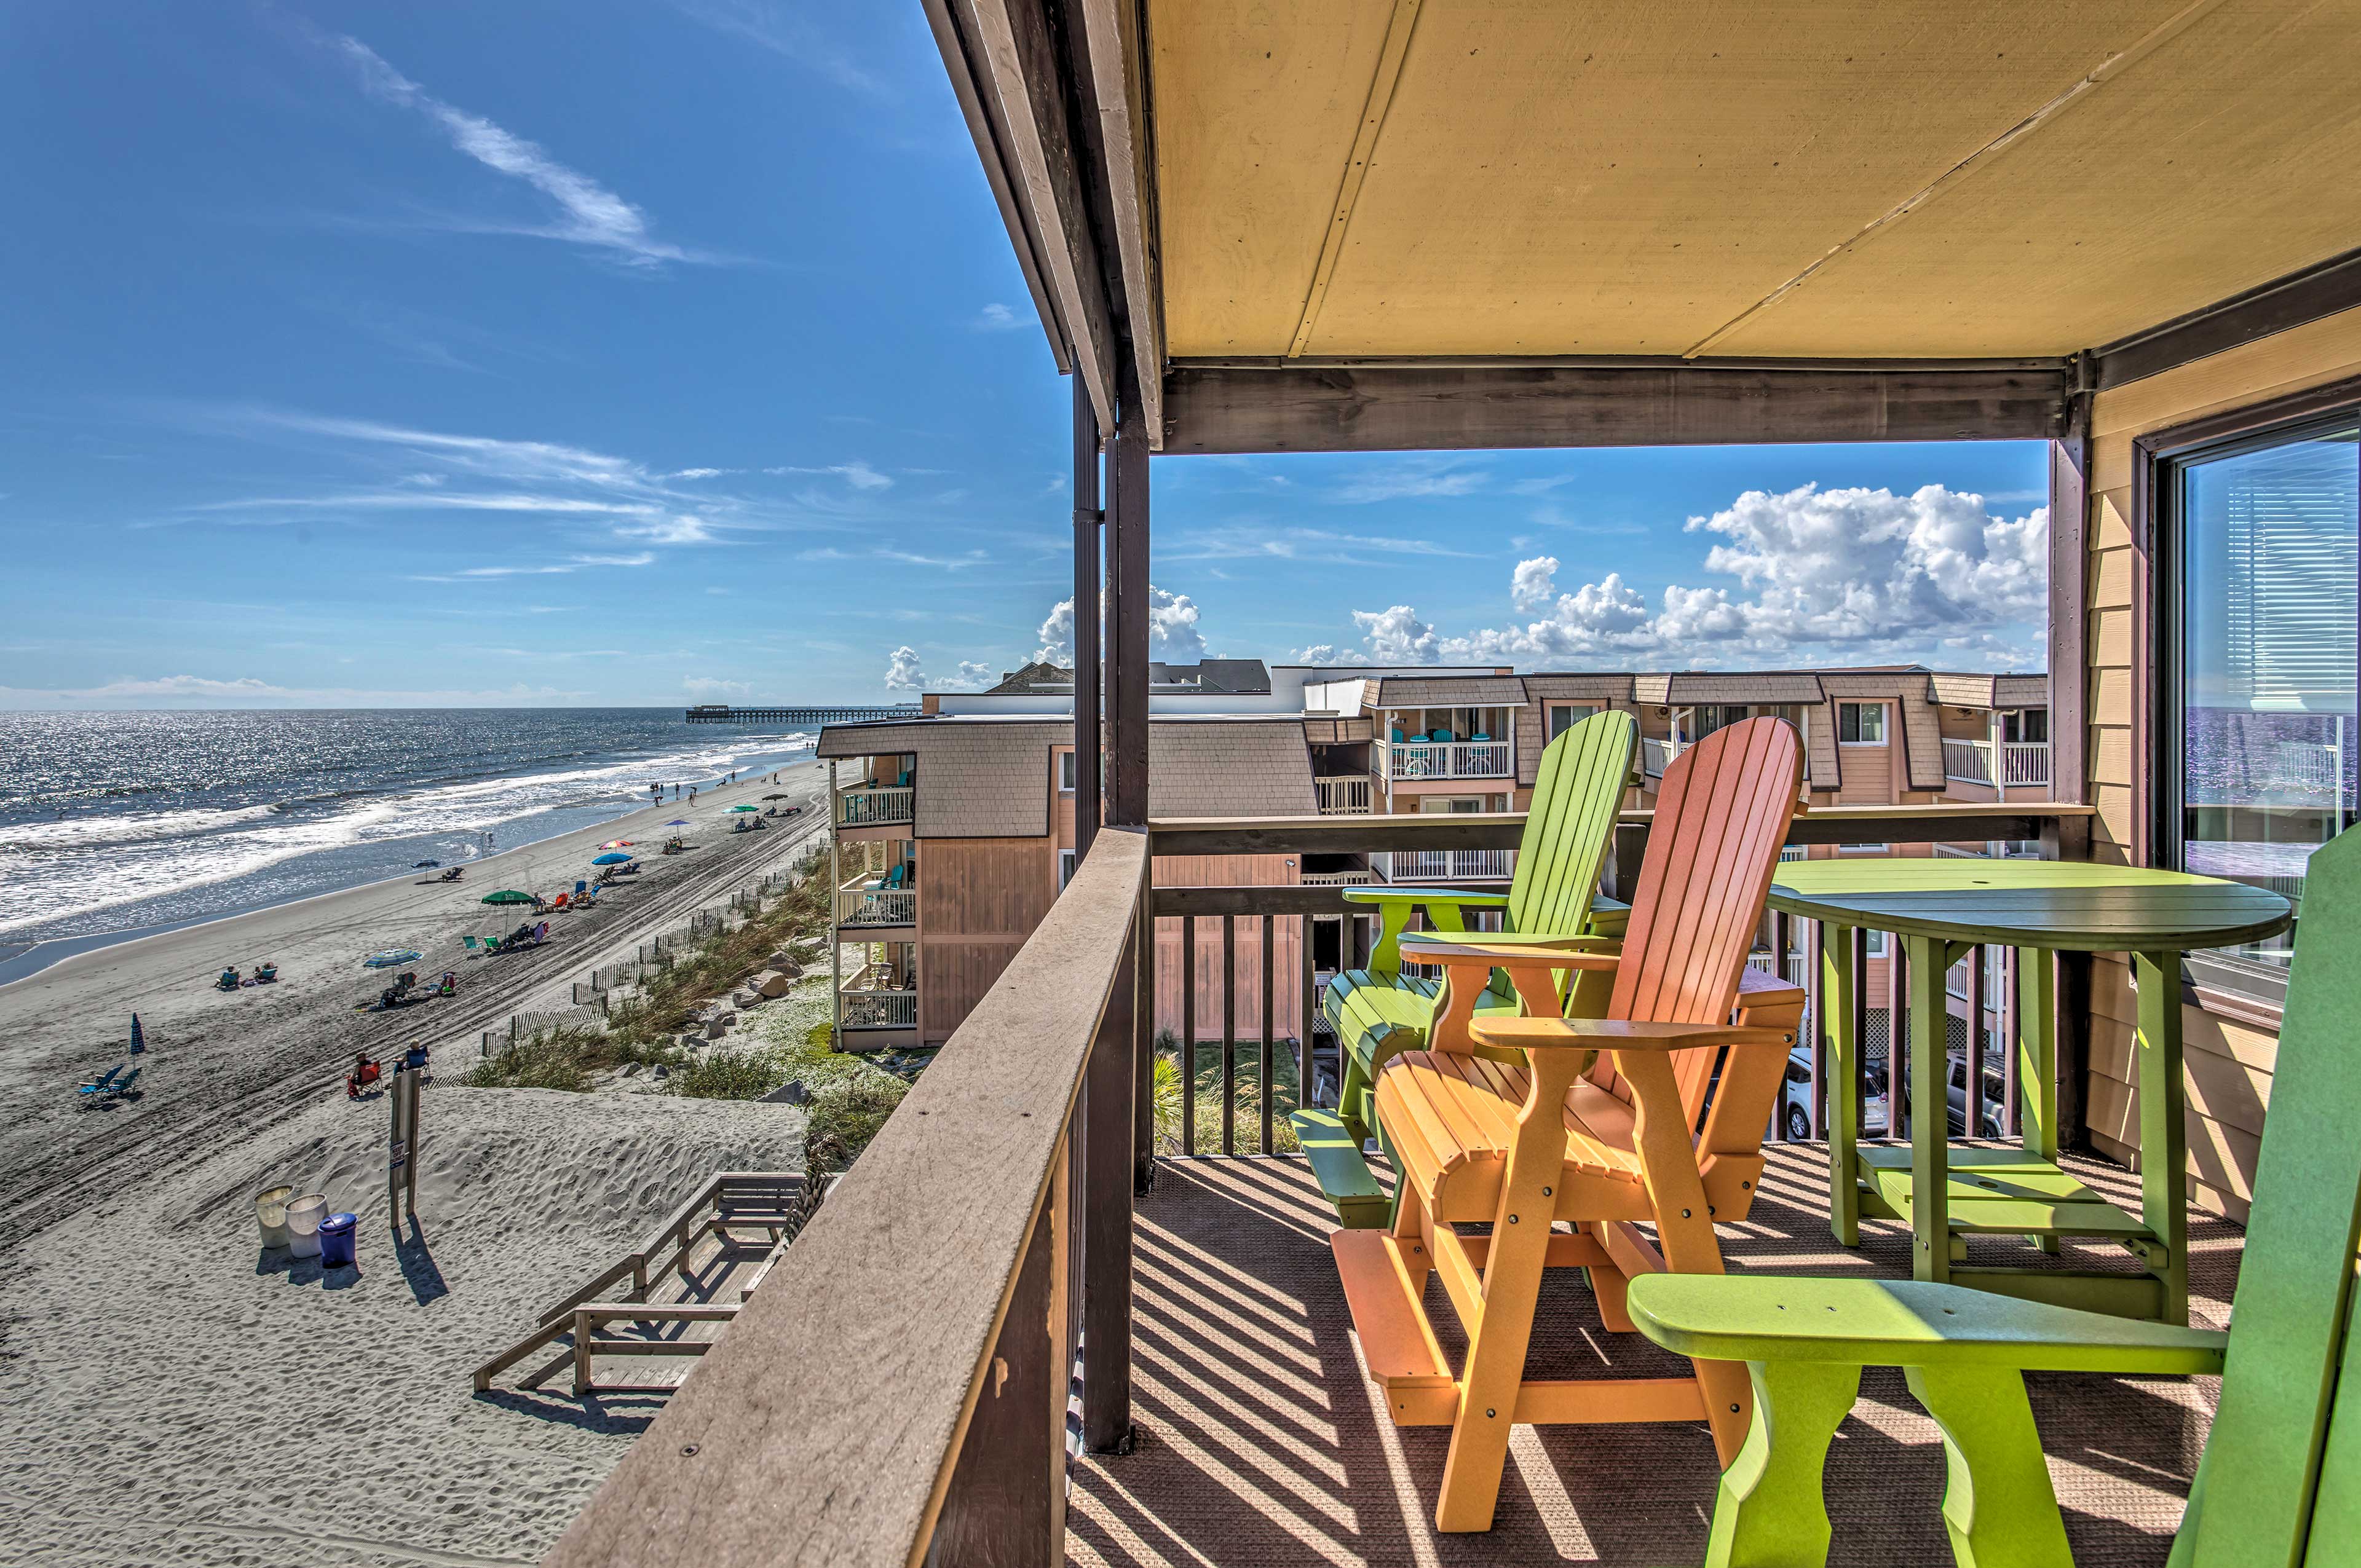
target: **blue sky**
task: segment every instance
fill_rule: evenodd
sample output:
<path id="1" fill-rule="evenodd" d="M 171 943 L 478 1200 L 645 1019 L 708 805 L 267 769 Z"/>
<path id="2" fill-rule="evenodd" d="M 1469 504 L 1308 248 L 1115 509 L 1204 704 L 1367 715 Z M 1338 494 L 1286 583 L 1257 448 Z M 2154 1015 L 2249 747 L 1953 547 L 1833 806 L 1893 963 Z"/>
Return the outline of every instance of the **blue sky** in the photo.
<path id="1" fill-rule="evenodd" d="M 0 196 L 15 230 L 0 258 L 6 388 L 0 391 L 0 530 L 11 568 L 0 591 L 0 707 L 310 706 L 884 698 L 897 681 L 972 685 L 1060 641 L 1054 612 L 1068 590 L 1067 384 L 1056 375 L 916 0 L 836 6 L 763 0 L 305 7 L 232 3 L 13 8 L 0 20 Z M 2027 667 L 2039 657 L 2042 449 L 2006 444 L 1158 460 L 1154 469 L 1160 653 L 1505 661 L 1528 668 L 1735 667 L 1914 658 L 1968 668 Z"/>

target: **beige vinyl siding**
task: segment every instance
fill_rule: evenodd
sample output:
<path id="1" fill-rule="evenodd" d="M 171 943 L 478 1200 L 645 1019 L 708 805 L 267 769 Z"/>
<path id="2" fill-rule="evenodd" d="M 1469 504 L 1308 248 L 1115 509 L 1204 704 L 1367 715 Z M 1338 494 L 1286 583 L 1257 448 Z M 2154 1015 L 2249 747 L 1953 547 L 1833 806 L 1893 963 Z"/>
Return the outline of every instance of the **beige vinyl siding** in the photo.
<path id="1" fill-rule="evenodd" d="M 2149 803 L 2142 714 L 2151 673 L 2145 668 L 2142 580 L 2146 573 L 2132 513 L 2133 437 L 2223 413 L 2361 373 L 2361 310 L 2333 316 L 2098 395 L 2093 407 L 2086 601 L 2090 613 L 2086 678 L 2091 802 L 2098 807 L 2093 856 L 2127 863 L 2146 863 Z M 2202 1206 L 2245 1219 L 2276 1053 L 2274 1032 L 2192 1006 L 2184 1008 L 2192 1197 Z M 2138 1157 L 2137 1095 L 2131 1084 L 2131 1028 L 2136 1003 L 2125 961 L 2103 957 L 2093 967 L 2094 1028 L 2085 1114 L 2096 1147 L 2134 1164 Z"/>

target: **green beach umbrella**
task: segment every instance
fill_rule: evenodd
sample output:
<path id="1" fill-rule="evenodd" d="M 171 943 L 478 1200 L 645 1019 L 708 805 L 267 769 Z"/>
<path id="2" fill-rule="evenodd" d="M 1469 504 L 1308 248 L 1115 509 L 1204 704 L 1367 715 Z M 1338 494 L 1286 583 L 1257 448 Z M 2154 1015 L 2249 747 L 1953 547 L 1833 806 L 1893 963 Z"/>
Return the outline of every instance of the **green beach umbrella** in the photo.
<path id="1" fill-rule="evenodd" d="M 525 905 L 538 902 L 534 894 L 516 890 L 502 890 L 485 896 L 480 902 L 486 905 Z"/>
<path id="2" fill-rule="evenodd" d="M 728 808 L 732 813 L 750 813 L 757 811 L 757 806 L 741 804 Z"/>

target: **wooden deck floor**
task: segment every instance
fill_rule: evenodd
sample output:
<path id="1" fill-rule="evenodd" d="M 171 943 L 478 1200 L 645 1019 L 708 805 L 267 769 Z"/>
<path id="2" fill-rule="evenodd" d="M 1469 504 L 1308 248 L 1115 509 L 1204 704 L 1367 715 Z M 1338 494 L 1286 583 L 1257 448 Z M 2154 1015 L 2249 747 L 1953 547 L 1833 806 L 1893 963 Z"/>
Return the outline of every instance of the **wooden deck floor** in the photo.
<path id="1" fill-rule="evenodd" d="M 1440 1536 L 1431 1523 L 1448 1431 L 1392 1427 L 1366 1381 L 1325 1239 L 1334 1220 L 1298 1160 L 1168 1160 L 1139 1212 L 1136 1341 L 1137 1452 L 1126 1457 L 1088 1456 L 1073 1466 L 1068 1520 L 1070 1562 L 1087 1564 L 1261 1565 L 1583 1563 L 1664 1565 L 1701 1563 L 1719 1469 L 1703 1424 L 1517 1430 L 1493 1532 Z M 2218 1380 L 2039 1375 L 2030 1381 L 2034 1407 L 2080 1568 L 2162 1565 L 2218 1391 Z M 1947 1563 L 1950 1557 L 1938 1514 L 1944 1466 L 1935 1431 L 1893 1371 L 1872 1370 L 1831 1452 L 1826 1488 L 1839 1564 Z M 1777 1147 L 1752 1218 L 1720 1230 L 1731 1270 L 1907 1277 L 1907 1234 L 1894 1225 L 1869 1224 L 1858 1253 L 1835 1246 L 1828 1229 L 1823 1146 Z M 1639 1337 L 1604 1333 L 1576 1271 L 1553 1271 L 1532 1368 L 1537 1376 L 1658 1375 L 1682 1365 Z M 2192 1321 L 2224 1325 L 2242 1233 L 2223 1221 L 2192 1218 Z M 2077 1173 L 2120 1201 L 2136 1204 L 2136 1180 L 2113 1167 L 2076 1162 Z M 2023 1242 L 1977 1241 L 1976 1261 L 2037 1257 Z M 2103 1252 L 2069 1248 L 2066 1263 L 2106 1267 Z M 1428 1299 L 1438 1326 L 1455 1321 L 1436 1285 Z"/>

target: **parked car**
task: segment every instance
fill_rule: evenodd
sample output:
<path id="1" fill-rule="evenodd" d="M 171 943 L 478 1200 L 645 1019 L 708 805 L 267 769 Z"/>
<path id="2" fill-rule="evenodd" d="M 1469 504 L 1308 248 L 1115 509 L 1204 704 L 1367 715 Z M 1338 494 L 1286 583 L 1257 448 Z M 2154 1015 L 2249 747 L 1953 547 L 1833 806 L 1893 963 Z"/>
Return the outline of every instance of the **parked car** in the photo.
<path id="1" fill-rule="evenodd" d="M 1809 1044 L 1800 1044 L 1791 1050 L 1785 1074 L 1789 1089 L 1780 1111 L 1780 1124 L 1787 1141 L 1806 1141 L 1814 1135 L 1810 1105 L 1812 1051 Z M 1888 1125 L 1887 1078 L 1883 1058 L 1863 1065 L 1864 1090 L 1860 1133 L 1864 1137 L 1886 1137 Z M 1993 1140 L 2004 1136 L 2006 1124 L 2006 1079 L 2002 1069 L 1987 1067 L 1983 1080 L 1983 1102 L 1975 1136 Z M 1947 1121 L 1951 1136 L 1967 1136 L 1966 1091 L 1967 1065 L 1963 1057 L 1950 1058 Z M 1903 1068 L 1905 1091 L 1910 1079 L 1906 1058 Z"/>

